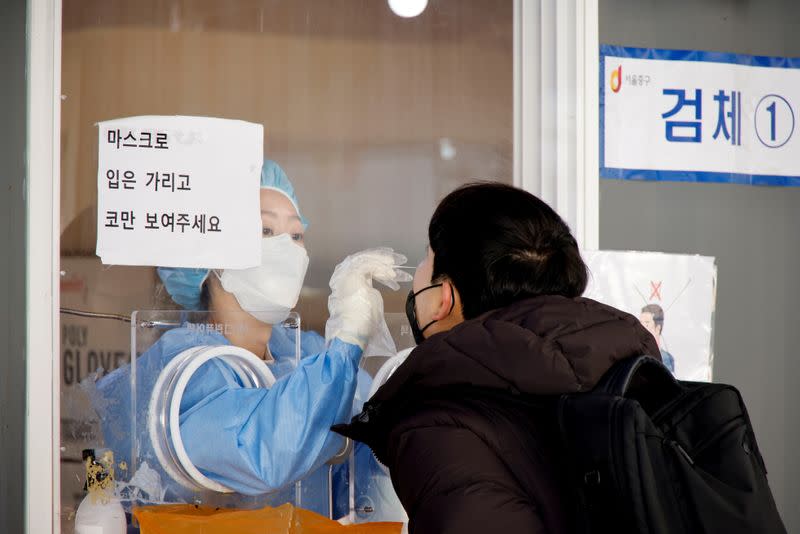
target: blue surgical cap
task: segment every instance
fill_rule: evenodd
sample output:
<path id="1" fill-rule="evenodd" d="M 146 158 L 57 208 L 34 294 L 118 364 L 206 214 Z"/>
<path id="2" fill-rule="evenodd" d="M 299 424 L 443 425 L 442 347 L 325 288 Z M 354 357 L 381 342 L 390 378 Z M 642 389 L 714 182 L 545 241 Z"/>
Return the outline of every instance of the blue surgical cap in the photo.
<path id="1" fill-rule="evenodd" d="M 191 310 L 198 310 L 201 306 L 200 297 L 203 283 L 208 275 L 210 269 L 196 268 L 157 267 L 157 272 L 171 298 L 184 309 Z M 265 159 L 262 167 L 260 184 L 261 188 L 275 190 L 285 195 L 292 203 L 301 219 L 304 229 L 308 226 L 307 220 L 302 216 L 293 186 L 283 169 L 274 161 Z"/>
<path id="2" fill-rule="evenodd" d="M 262 167 L 260 184 L 262 189 L 264 188 L 274 190 L 283 194 L 290 200 L 301 219 L 304 228 L 307 228 L 308 222 L 301 213 L 296 195 L 292 184 L 283 169 L 275 162 L 271 160 L 265 160 Z"/>

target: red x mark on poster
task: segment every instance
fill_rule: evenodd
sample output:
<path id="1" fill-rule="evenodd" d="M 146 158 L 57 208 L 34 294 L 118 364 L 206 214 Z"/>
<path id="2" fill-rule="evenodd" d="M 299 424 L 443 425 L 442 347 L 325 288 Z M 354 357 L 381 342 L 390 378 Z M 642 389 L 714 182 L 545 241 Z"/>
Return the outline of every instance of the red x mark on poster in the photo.
<path id="1" fill-rule="evenodd" d="M 651 289 L 651 294 L 648 300 L 652 300 L 656 299 L 662 301 L 661 292 L 662 281 L 654 282 L 656 281 L 650 281 Z"/>

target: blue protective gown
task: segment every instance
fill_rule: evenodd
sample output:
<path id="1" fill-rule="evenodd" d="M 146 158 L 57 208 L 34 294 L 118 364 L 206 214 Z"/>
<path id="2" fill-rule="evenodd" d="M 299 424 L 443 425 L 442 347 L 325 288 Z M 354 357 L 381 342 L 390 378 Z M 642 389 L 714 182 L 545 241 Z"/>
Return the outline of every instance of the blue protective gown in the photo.
<path id="1" fill-rule="evenodd" d="M 271 368 L 279 381 L 270 389 L 244 388 L 234 373 L 219 359 L 212 360 L 198 370 L 187 386 L 181 405 L 181 433 L 188 455 L 203 474 L 245 495 L 257 495 L 283 488 L 310 472 L 315 481 L 307 486 L 327 481 L 327 468 L 318 469 L 343 446 L 345 439 L 330 431 L 331 425 L 348 421 L 352 413 L 354 394 L 359 377 L 369 385 L 369 375 L 359 371 L 360 348 L 335 338 L 326 349 L 324 338 L 313 332 L 302 332 L 301 337 L 302 359 L 295 369 L 291 362 L 295 351 L 294 331 L 278 326 L 273 329 L 269 345 L 270 351 L 278 363 Z M 152 467 L 158 464 L 152 451 L 146 425 L 147 408 L 154 383 L 166 363 L 186 349 L 196 346 L 230 344 L 226 338 L 217 332 L 200 330 L 188 324 L 167 332 L 136 361 L 136 414 L 138 458 L 146 460 Z M 129 461 L 131 448 L 130 431 L 131 409 L 130 366 L 125 366 L 100 379 L 93 396 L 93 403 L 99 415 L 107 447 L 113 449 L 118 458 Z M 328 504 L 327 495 L 305 501 L 303 507 L 321 511 Z"/>

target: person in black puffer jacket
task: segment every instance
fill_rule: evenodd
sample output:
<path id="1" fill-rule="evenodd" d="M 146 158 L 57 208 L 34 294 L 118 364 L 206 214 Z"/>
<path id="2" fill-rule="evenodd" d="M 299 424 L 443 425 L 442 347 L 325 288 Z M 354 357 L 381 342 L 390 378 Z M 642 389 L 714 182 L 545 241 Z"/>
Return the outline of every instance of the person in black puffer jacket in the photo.
<path id="1" fill-rule="evenodd" d="M 582 297 L 588 274 L 575 240 L 564 221 L 545 203 L 525 191 L 492 182 L 464 186 L 443 199 L 430 221 L 428 256 L 418 265 L 406 310 L 418 346 L 348 425 L 337 425 L 334 431 L 370 445 L 377 459 L 389 468 L 394 487 L 409 516 L 410 534 L 473 533 L 570 533 L 573 505 L 570 490 L 565 484 L 568 467 L 563 460 L 546 396 L 590 390 L 615 361 L 643 354 L 660 357 L 654 337 L 632 315 Z"/>

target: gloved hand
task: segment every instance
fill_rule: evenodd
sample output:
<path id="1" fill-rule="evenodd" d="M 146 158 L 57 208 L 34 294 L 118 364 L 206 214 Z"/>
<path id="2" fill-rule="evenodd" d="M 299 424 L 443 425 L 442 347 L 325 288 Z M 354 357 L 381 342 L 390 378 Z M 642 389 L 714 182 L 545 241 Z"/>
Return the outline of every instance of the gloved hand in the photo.
<path id="1" fill-rule="evenodd" d="M 394 341 L 385 320 L 385 316 L 381 315 L 379 322 L 372 334 L 366 346 L 363 350 L 362 357 L 366 358 L 374 356 L 390 356 L 394 355 L 398 352 Z"/>
<path id="2" fill-rule="evenodd" d="M 410 274 L 397 268 L 406 263 L 407 258 L 389 248 L 373 248 L 349 256 L 336 267 L 330 281 L 331 293 L 328 302 L 330 317 L 326 325 L 326 339 L 329 343 L 334 337 L 358 346 L 363 350 L 374 333 L 379 330 L 383 321 L 383 300 L 378 290 L 372 286 L 373 279 L 394 290 L 399 290 L 399 282 L 408 282 L 413 278 Z"/>

